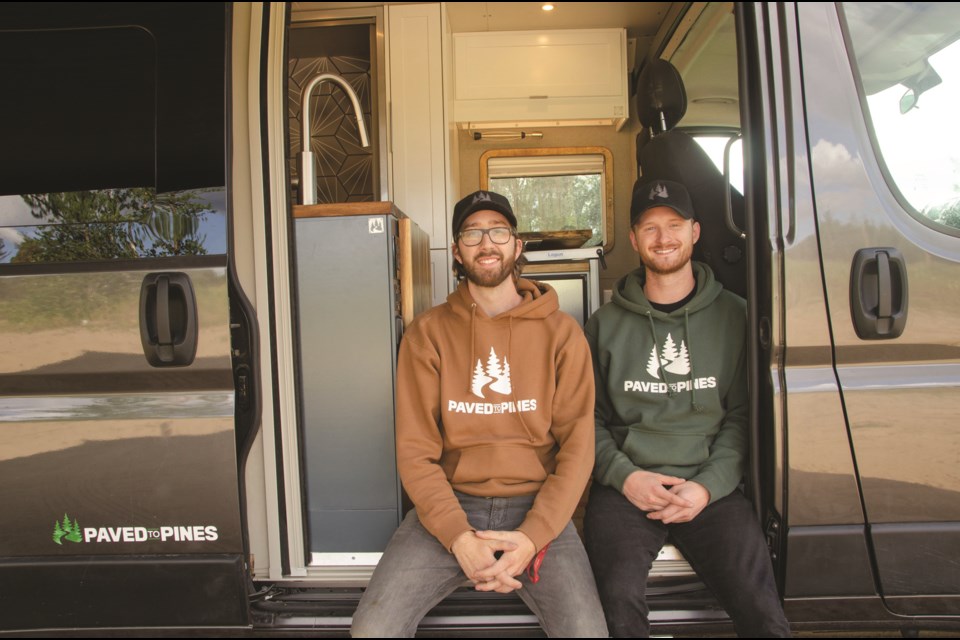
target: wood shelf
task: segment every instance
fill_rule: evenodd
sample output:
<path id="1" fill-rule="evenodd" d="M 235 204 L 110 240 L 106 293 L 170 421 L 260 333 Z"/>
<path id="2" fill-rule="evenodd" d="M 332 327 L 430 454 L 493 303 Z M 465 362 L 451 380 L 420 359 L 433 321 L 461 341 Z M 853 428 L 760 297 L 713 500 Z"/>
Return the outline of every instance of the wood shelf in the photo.
<path id="1" fill-rule="evenodd" d="M 309 205 L 293 205 L 293 217 L 297 219 L 305 218 L 362 215 L 393 215 L 399 219 L 406 217 L 392 201 L 369 201 L 365 202 L 332 203 Z"/>

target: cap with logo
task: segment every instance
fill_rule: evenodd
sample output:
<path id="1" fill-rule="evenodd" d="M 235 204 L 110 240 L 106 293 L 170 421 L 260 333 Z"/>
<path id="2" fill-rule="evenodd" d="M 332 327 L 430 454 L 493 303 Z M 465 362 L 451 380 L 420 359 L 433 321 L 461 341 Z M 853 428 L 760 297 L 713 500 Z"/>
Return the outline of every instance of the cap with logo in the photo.
<path id="1" fill-rule="evenodd" d="M 491 210 L 500 213 L 506 217 L 512 227 L 517 228 L 517 220 L 509 201 L 505 196 L 494 192 L 480 190 L 463 197 L 455 206 L 452 221 L 452 230 L 455 238 L 463 223 L 470 215 L 478 211 Z"/>
<path id="2" fill-rule="evenodd" d="M 630 222 L 631 228 L 636 224 L 644 212 L 653 207 L 664 206 L 671 208 L 684 218 L 691 220 L 695 220 L 693 205 L 687 189 L 680 183 L 668 180 L 651 180 L 636 185 L 633 191 L 630 210 Z"/>

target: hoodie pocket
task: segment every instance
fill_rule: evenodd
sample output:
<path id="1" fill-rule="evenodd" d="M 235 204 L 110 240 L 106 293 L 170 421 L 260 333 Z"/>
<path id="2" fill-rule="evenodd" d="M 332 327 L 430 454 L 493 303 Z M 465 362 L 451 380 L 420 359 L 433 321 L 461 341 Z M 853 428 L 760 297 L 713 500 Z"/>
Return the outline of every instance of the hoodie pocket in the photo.
<path id="1" fill-rule="evenodd" d="M 689 466 L 698 465 L 706 461 L 709 456 L 708 438 L 702 434 L 663 433 L 630 428 L 622 449 L 636 465 L 642 468 L 662 466 Z"/>
<path id="2" fill-rule="evenodd" d="M 497 445 L 494 446 L 473 447 L 461 450 L 460 457 L 451 479 L 453 483 L 469 484 L 486 482 L 492 479 L 504 484 L 518 484 L 530 482 L 543 482 L 548 475 L 535 451 L 529 447 L 521 446 Z"/>

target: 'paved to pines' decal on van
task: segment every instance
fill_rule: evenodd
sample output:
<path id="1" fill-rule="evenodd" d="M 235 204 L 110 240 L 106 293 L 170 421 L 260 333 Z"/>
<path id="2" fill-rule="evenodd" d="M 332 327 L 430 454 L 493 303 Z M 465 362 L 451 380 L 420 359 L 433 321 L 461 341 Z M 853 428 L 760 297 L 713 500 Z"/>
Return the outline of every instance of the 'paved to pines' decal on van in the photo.
<path id="1" fill-rule="evenodd" d="M 79 523 L 75 520 L 72 522 L 67 514 L 64 514 L 62 522 L 55 522 L 52 538 L 57 545 L 62 545 L 61 539 L 64 539 L 76 543 L 82 542 L 82 536 Z"/>
<path id="2" fill-rule="evenodd" d="M 108 527 L 81 527 L 77 519 L 71 520 L 68 514 L 64 514 L 63 521 L 55 521 L 52 539 L 55 544 L 62 545 L 62 539 L 77 543 L 128 543 L 154 541 L 165 542 L 210 542 L 218 540 L 219 534 L 217 527 L 212 525 L 167 525 L 156 527 L 130 526 Z"/>

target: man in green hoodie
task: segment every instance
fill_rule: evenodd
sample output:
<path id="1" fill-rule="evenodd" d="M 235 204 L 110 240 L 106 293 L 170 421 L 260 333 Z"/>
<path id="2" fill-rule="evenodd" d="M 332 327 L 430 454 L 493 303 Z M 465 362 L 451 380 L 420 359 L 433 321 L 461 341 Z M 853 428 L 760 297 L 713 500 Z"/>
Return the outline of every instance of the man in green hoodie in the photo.
<path id="1" fill-rule="evenodd" d="M 404 487 L 414 505 L 390 541 L 353 618 L 353 637 L 413 636 L 422 617 L 447 594 L 470 583 L 479 591 L 516 592 L 536 615 L 548 637 L 608 637 L 589 561 L 570 518 L 588 481 L 593 461 L 593 391 L 590 352 L 577 321 L 560 311 L 557 294 L 550 286 L 519 278 L 517 265 L 523 251 L 510 201 L 500 194 L 481 190 L 463 198 L 453 209 L 453 250 L 458 274 L 465 276 L 447 302 L 420 315 L 405 332 L 398 355 L 396 438 L 398 469 Z"/>
<path id="2" fill-rule="evenodd" d="M 609 629 L 614 637 L 649 636 L 649 608 L 646 603 L 646 582 L 652 565 L 668 535 L 731 616 L 738 634 L 745 637 L 789 637 L 790 629 L 781 607 L 764 538 L 749 501 L 738 491 L 747 452 L 746 326 L 745 301 L 722 288 L 707 265 L 690 260 L 700 233 L 688 192 L 681 183 L 655 179 L 635 186 L 631 203 L 631 242 L 643 265 L 617 282 L 612 301 L 590 317 L 585 329 L 592 353 L 596 386 L 596 465 L 585 518 L 586 543 Z"/>

